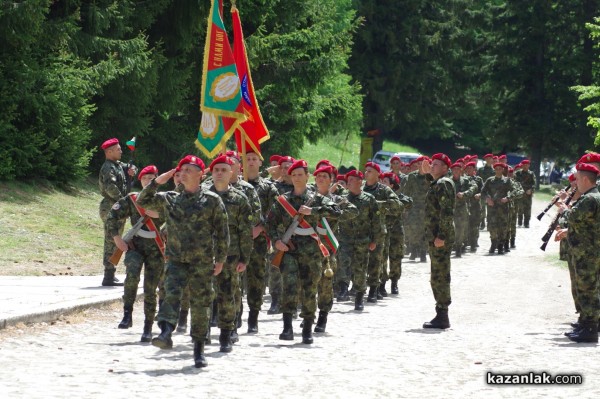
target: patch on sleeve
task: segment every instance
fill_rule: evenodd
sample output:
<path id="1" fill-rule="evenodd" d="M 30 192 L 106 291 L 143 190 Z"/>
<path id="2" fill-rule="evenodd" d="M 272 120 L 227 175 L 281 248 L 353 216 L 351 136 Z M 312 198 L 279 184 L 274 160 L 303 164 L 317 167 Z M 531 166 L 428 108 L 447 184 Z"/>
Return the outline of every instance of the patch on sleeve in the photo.
<path id="1" fill-rule="evenodd" d="M 121 206 L 120 205 L 117 201 L 112 207 L 113 210 L 119 210 Z"/>

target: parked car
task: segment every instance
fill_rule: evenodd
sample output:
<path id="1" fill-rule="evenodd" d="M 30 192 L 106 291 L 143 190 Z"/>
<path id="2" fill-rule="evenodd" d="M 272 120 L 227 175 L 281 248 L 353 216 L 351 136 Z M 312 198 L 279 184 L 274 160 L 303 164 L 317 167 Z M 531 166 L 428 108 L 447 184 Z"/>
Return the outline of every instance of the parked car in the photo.
<path id="1" fill-rule="evenodd" d="M 379 165 L 382 172 L 386 172 L 390 170 L 390 161 L 393 156 L 399 156 L 402 162 L 406 163 L 418 158 L 421 154 L 416 153 L 400 152 L 393 152 L 381 150 L 376 153 L 371 161 Z"/>

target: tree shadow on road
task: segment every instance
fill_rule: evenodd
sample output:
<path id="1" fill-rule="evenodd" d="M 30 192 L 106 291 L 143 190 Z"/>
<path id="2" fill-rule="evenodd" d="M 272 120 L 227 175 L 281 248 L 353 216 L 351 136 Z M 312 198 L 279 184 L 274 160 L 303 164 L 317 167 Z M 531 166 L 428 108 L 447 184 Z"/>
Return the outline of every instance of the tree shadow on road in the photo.
<path id="1" fill-rule="evenodd" d="M 406 333 L 411 333 L 430 334 L 440 334 L 445 332 L 447 330 L 433 329 L 427 329 L 421 328 L 419 329 L 413 329 L 405 330 Z"/>

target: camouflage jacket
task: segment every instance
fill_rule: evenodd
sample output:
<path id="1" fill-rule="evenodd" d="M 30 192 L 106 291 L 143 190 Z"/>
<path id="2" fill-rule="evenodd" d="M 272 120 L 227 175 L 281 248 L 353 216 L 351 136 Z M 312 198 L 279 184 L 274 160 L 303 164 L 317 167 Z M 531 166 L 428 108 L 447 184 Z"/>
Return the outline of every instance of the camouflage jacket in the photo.
<path id="1" fill-rule="evenodd" d="M 101 195 L 106 199 L 111 201 L 112 203 L 116 202 L 121 198 L 125 196 L 127 192 L 127 180 L 125 172 L 127 169 L 127 165 L 119 161 L 115 161 L 105 160 L 101 168 L 99 175 L 99 187 Z"/>
<path id="2" fill-rule="evenodd" d="M 229 230 L 229 236 L 230 240 L 228 252 L 228 256 L 239 255 L 239 262 L 247 264 L 253 249 L 252 228 L 255 224 L 255 216 L 251 208 L 247 197 L 243 192 L 234 188 L 230 185 L 227 191 L 222 192 L 218 192 L 213 184 L 209 190 L 219 196 L 225 205 Z"/>
<path id="3" fill-rule="evenodd" d="M 473 196 L 468 199 L 468 202 L 471 207 L 475 206 L 479 206 L 480 199 L 476 199 L 475 200 L 474 195 L 481 193 L 481 191 L 483 187 L 484 182 L 482 178 L 477 175 L 473 175 L 475 176 L 467 176 L 471 181 L 471 182 L 475 183 L 477 189 L 474 194 Z"/>
<path id="4" fill-rule="evenodd" d="M 429 183 L 427 180 L 426 175 L 421 174 L 417 171 L 413 171 L 407 175 L 405 182 L 403 186 L 401 186 L 401 190 L 406 196 L 411 197 L 413 202 L 412 213 L 417 213 L 425 208 L 425 197 L 429 189 Z"/>
<path id="5" fill-rule="evenodd" d="M 282 180 L 278 180 L 273 183 L 273 184 L 278 193 L 279 194 L 283 194 L 287 192 L 292 191 L 294 188 L 292 184 L 291 183 L 287 183 Z M 310 186 L 309 188 L 311 191 L 313 190 Z"/>
<path id="6" fill-rule="evenodd" d="M 426 205 L 425 215 L 426 229 L 429 235 L 428 241 L 432 242 L 437 238 L 446 241 L 446 245 L 454 242 L 455 237 L 454 222 L 454 213 L 456 193 L 454 187 L 454 183 L 448 177 L 442 177 L 436 180 L 428 173 L 427 178 L 430 183 L 430 187 L 425 199 Z"/>
<path id="7" fill-rule="evenodd" d="M 398 197 L 403 206 L 403 210 L 400 214 L 396 216 L 390 215 L 385 215 L 385 221 L 386 229 L 393 226 L 397 226 L 398 224 L 403 225 L 403 215 L 405 211 L 413 207 L 413 202 L 412 198 L 408 196 L 403 194 L 400 189 L 394 192 Z"/>
<path id="8" fill-rule="evenodd" d="M 154 179 L 147 187 L 142 190 L 138 198 L 138 204 L 145 208 L 164 212 L 169 236 L 166 245 L 166 256 L 172 261 L 187 263 L 192 263 L 204 259 L 208 256 L 213 256 L 216 263 L 225 262 L 228 253 L 229 239 L 228 219 L 226 209 L 220 197 L 212 192 L 201 189 L 194 193 L 169 191 L 170 192 L 157 192 L 158 185 Z"/>
<path id="9" fill-rule="evenodd" d="M 371 194 L 361 191 L 360 195 L 355 195 L 349 192 L 346 195 L 347 200 L 357 208 L 358 212 L 355 218 L 348 220 L 342 220 L 339 224 L 339 232 L 338 239 L 342 242 L 349 245 L 353 243 L 369 243 L 378 241 L 383 234 L 383 225 L 379 221 L 381 220 L 379 207 L 376 200 Z"/>
<path id="10" fill-rule="evenodd" d="M 522 170 L 518 170 L 515 174 L 514 179 L 521 184 L 524 191 L 530 190 L 534 190 L 536 181 L 535 174 L 530 170 L 526 171 Z"/>
<path id="11" fill-rule="evenodd" d="M 261 218 L 262 212 L 261 203 L 258 195 L 253 185 L 247 182 L 240 177 L 236 182 L 230 184 L 231 186 L 245 194 L 249 202 L 254 218 L 253 217 L 254 222 L 253 226 L 254 226 L 260 223 L 262 219 Z"/>
<path id="12" fill-rule="evenodd" d="M 279 194 L 271 181 L 268 180 L 259 176 L 255 180 L 250 180 L 247 182 L 253 186 L 259 198 L 261 206 L 261 221 L 264 223 L 266 216 L 271 208 L 276 199 Z"/>
<path id="13" fill-rule="evenodd" d="M 304 216 L 304 220 L 315 229 L 321 216 L 328 219 L 335 220 L 342 214 L 340 208 L 329 198 L 313 192 L 307 189 L 302 195 L 296 195 L 291 191 L 281 195 L 297 210 L 309 200 L 314 194 L 314 200 L 311 206 L 312 210 L 311 215 Z M 282 238 L 293 219 L 283 207 L 276 201 L 272 206 L 267 219 L 267 226 L 268 235 L 274 243 Z M 304 236 L 295 235 L 291 238 L 295 242 L 310 246 L 309 251 L 314 252 L 315 250 L 319 252 L 317 245 L 310 242 L 314 240 L 309 236 Z"/>
<path id="14" fill-rule="evenodd" d="M 459 214 L 463 215 L 468 214 L 468 200 L 474 196 L 477 191 L 477 185 L 466 176 L 460 176 L 458 180 L 451 179 L 455 189 L 456 194 L 463 193 L 463 198 L 455 198 L 455 214 Z"/>
<path id="15" fill-rule="evenodd" d="M 508 203 L 504 204 L 499 201 L 505 197 L 510 200 L 515 199 L 523 195 L 523 191 L 522 188 L 518 187 L 513 180 L 507 177 L 494 177 L 487 178 L 481 192 L 482 196 L 490 197 L 494 202 L 494 206 L 508 206 Z"/>
<path id="16" fill-rule="evenodd" d="M 363 191 L 374 196 L 379 206 L 381 223 L 383 227 L 382 233 L 386 235 L 387 231 L 385 224 L 387 216 L 400 216 L 404 209 L 405 203 L 401 202 L 395 192 L 390 188 L 379 182 L 378 182 L 371 186 L 364 184 Z"/>
<path id="17" fill-rule="evenodd" d="M 598 227 L 600 224 L 600 194 L 597 187 L 593 187 L 582 195 L 570 210 L 566 211 L 565 216 L 568 222 L 568 231 L 567 238 L 571 253 L 577 257 L 586 256 L 593 256 L 597 259 L 597 255 L 590 254 L 597 254 L 598 248 L 600 248 L 600 236 L 598 233 Z"/>
<path id="18" fill-rule="evenodd" d="M 494 176 L 495 174 L 494 169 L 490 166 L 486 165 L 480 168 L 479 168 L 477 172 L 477 176 L 481 177 L 483 182 L 487 181 L 487 179 Z"/>
<path id="19" fill-rule="evenodd" d="M 358 216 L 359 212 L 358 208 L 352 203 L 348 199 L 346 195 L 327 194 L 327 197 L 331 199 L 340 209 L 341 213 L 337 220 L 333 220 L 329 223 L 334 233 L 337 229 L 339 223 L 353 219 Z"/>
<path id="20" fill-rule="evenodd" d="M 132 196 L 138 193 L 130 193 L 130 194 L 118 200 L 112 207 L 109 213 L 106 223 L 109 236 L 112 237 L 119 235 L 119 222 L 129 218 L 132 226 L 136 224 L 141 217 L 134 204 Z M 148 239 L 137 236 L 133 237 L 133 243 L 135 248 L 141 245 L 153 245 L 157 248 L 154 239 Z M 165 221 L 164 215 L 159 211 L 159 218 L 152 219 L 159 232 Z M 149 231 L 149 228 L 144 224 L 140 230 Z"/>

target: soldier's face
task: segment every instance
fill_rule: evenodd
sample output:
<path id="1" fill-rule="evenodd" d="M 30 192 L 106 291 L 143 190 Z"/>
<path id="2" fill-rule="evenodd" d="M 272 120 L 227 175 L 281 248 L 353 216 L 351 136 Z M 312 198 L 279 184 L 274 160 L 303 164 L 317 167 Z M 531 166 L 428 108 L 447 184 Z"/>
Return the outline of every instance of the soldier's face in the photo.
<path id="1" fill-rule="evenodd" d="M 386 178 L 381 179 L 381 183 L 391 188 L 392 186 L 392 185 L 388 177 L 384 177 Z"/>
<path id="2" fill-rule="evenodd" d="M 493 161 L 493 158 L 489 157 L 485 158 L 484 159 L 484 160 L 488 166 L 491 166 Z"/>
<path id="3" fill-rule="evenodd" d="M 503 167 L 499 166 L 494 168 L 494 171 L 497 177 L 499 177 L 503 175 L 504 169 Z"/>
<path id="4" fill-rule="evenodd" d="M 329 189 L 329 188 L 331 184 L 331 177 L 329 173 L 323 172 L 319 172 L 315 177 L 315 181 L 316 185 L 319 190 L 319 191 Z"/>
<path id="5" fill-rule="evenodd" d="M 307 184 L 308 180 L 308 173 L 302 168 L 295 168 L 291 173 L 291 179 L 294 186 L 299 186 L 299 187 Z"/>
<path id="6" fill-rule="evenodd" d="M 528 171 L 530 167 L 530 165 L 528 164 L 524 164 L 523 163 L 522 168 L 524 171 Z"/>
<path id="7" fill-rule="evenodd" d="M 144 174 L 146 175 L 142 176 L 140 180 L 141 182 L 142 187 L 144 188 L 149 184 L 150 184 L 153 179 L 157 177 L 155 174 Z"/>
<path id="8" fill-rule="evenodd" d="M 438 159 L 436 159 L 432 161 L 431 168 L 431 175 L 436 179 L 446 174 L 448 170 L 448 167 L 446 163 Z"/>
<path id="9" fill-rule="evenodd" d="M 391 169 L 395 171 L 396 172 L 400 170 L 401 166 L 401 161 L 395 160 L 391 162 Z"/>
<path id="10" fill-rule="evenodd" d="M 366 181 L 371 183 L 372 184 L 377 181 L 378 181 L 379 177 L 379 172 L 375 169 L 371 167 L 367 167 L 365 170 L 364 176 Z"/>
<path id="11" fill-rule="evenodd" d="M 120 144 L 117 144 L 110 147 L 105 150 L 105 154 L 106 158 L 115 161 L 120 160 L 122 156 L 122 150 Z"/>
<path id="12" fill-rule="evenodd" d="M 253 153 L 250 153 L 246 154 L 247 167 L 249 171 L 253 171 L 255 172 L 259 170 L 262 165 L 262 162 L 260 158 L 257 154 Z"/>
<path id="13" fill-rule="evenodd" d="M 233 173 L 232 166 L 224 163 L 220 163 L 213 166 L 212 175 L 214 182 L 219 183 L 229 183 L 230 180 Z"/>
<path id="14" fill-rule="evenodd" d="M 362 179 L 359 178 L 354 176 L 349 176 L 347 179 L 347 186 L 348 190 L 354 194 L 359 194 L 362 188 Z"/>
<path id="15" fill-rule="evenodd" d="M 186 190 L 193 190 L 198 187 L 202 179 L 203 172 L 200 167 L 190 164 L 186 164 L 181 166 L 181 183 L 185 185 Z"/>
<path id="16" fill-rule="evenodd" d="M 474 167 L 470 166 L 465 169 L 466 174 L 470 176 L 474 176 L 475 175 L 475 171 Z"/>
<path id="17" fill-rule="evenodd" d="M 239 162 L 237 159 L 233 158 L 231 158 L 233 162 L 233 165 L 231 165 L 232 175 L 232 179 L 237 177 L 239 175 L 241 167 Z"/>
<path id="18" fill-rule="evenodd" d="M 453 168 L 452 169 L 452 173 L 454 178 L 456 179 L 460 177 L 461 173 L 461 168 L 455 167 Z"/>
<path id="19" fill-rule="evenodd" d="M 281 174 L 283 175 L 287 175 L 287 170 L 291 167 L 292 163 L 290 162 L 283 162 L 280 166 Z"/>

